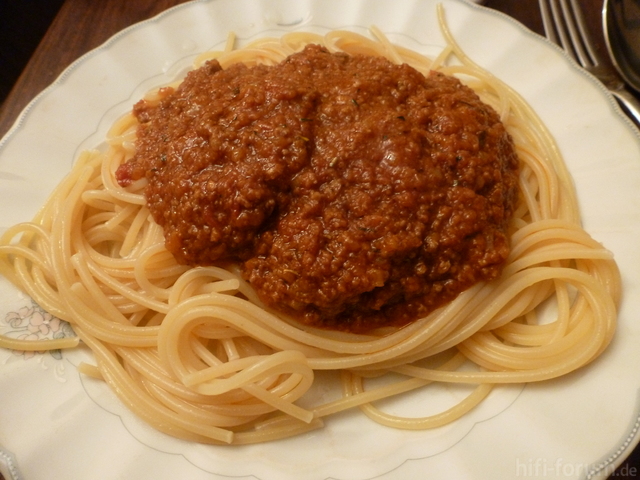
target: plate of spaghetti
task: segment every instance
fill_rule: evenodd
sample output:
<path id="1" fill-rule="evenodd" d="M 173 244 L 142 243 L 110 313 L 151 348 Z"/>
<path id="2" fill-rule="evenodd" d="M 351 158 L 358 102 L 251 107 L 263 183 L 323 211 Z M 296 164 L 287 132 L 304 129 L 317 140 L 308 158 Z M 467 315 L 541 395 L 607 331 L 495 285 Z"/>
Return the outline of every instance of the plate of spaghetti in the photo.
<path id="1" fill-rule="evenodd" d="M 638 441 L 637 348 L 640 332 L 640 258 L 634 243 L 640 236 L 640 137 L 604 89 L 551 45 L 508 18 L 461 0 L 392 2 L 208 0 L 188 3 L 126 30 L 72 65 L 53 85 L 33 101 L 0 145 L 0 403 L 0 456 L 8 478 L 159 478 L 356 479 L 443 478 L 600 478 L 611 473 Z"/>

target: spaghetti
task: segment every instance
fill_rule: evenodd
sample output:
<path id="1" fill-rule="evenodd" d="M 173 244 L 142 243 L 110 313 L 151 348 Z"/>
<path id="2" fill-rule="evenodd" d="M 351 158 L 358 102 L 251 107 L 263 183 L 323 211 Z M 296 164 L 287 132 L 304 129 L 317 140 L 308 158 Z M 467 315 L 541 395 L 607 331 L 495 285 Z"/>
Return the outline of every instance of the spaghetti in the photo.
<path id="1" fill-rule="evenodd" d="M 448 304 L 402 328 L 384 328 L 366 335 L 313 329 L 267 309 L 234 266 L 188 267 L 178 264 L 164 246 L 163 230 L 151 220 L 143 193 L 145 178 L 123 188 L 114 179 L 116 169 L 133 156 L 137 119 L 129 113 L 110 129 L 105 151 L 84 152 L 32 222 L 10 227 L 0 242 L 0 272 L 52 314 L 72 324 L 78 338 L 33 343 L 0 336 L 0 347 L 26 350 L 73 348 L 81 341 L 93 351 L 97 365 L 80 365 L 82 373 L 103 379 L 133 412 L 164 433 L 196 442 L 219 444 L 248 444 L 293 436 L 322 426 L 325 417 L 356 407 L 378 423 L 402 429 L 426 429 L 452 422 L 479 404 L 497 384 L 541 381 L 560 376 L 590 363 L 609 345 L 615 330 L 617 305 L 620 295 L 620 275 L 611 254 L 582 229 L 573 184 L 551 136 L 529 106 L 511 89 L 467 58 L 447 31 L 440 16 L 448 47 L 433 61 L 410 50 L 392 45 L 377 29 L 371 29 L 376 41 L 350 32 L 334 31 L 324 36 L 292 32 L 278 39 L 264 39 L 242 48 L 206 53 L 197 59 L 195 68 L 214 56 L 224 68 L 233 63 L 277 63 L 309 43 L 319 43 L 331 51 L 385 56 L 395 63 L 406 62 L 426 75 L 431 69 L 460 77 L 497 111 L 514 140 L 521 163 L 519 183 L 520 197 L 511 226 L 511 252 L 501 276 L 493 282 L 475 284 Z M 476 386 L 465 400 L 441 413 L 420 418 L 404 418 L 386 413 L 375 406 L 376 401 L 427 387 L 432 382 L 460 383 Z M 319 371 L 335 371 L 340 373 L 342 394 L 337 400 L 319 404 L 307 395 Z M 388 376 L 393 379 L 373 389 L 366 389 L 367 378 Z M 553 304 L 554 317 L 550 322 L 539 311 Z M 150 102 L 161 95 L 158 90 L 144 97 Z"/>

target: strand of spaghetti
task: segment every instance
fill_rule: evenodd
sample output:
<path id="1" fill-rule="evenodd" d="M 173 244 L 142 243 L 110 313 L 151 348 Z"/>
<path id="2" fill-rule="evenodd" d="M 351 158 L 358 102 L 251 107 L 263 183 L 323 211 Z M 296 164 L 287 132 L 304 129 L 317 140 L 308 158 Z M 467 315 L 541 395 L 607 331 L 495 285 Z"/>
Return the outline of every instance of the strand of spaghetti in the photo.
<path id="1" fill-rule="evenodd" d="M 81 284 L 77 283 L 61 291 L 61 296 L 67 297 L 66 306 L 68 314 L 73 320 L 74 329 L 78 326 L 84 329 L 93 336 L 108 344 L 136 347 L 153 347 L 156 343 L 157 332 L 159 327 L 137 327 L 114 322 L 103 316 L 92 308 L 92 297 Z"/>
<path id="2" fill-rule="evenodd" d="M 236 50 L 228 53 L 218 58 L 221 67 L 225 69 L 236 63 L 243 63 L 249 66 L 259 64 L 275 64 L 281 61 L 286 57 L 279 53 L 274 52 L 273 50 L 261 49 L 255 48 L 257 49 L 250 49 Z"/>
<path id="3" fill-rule="evenodd" d="M 362 337 L 348 334 L 344 335 L 347 341 L 334 340 L 329 333 L 327 337 L 320 337 L 317 331 L 310 333 L 285 322 L 260 306 L 246 301 L 241 298 L 225 295 L 209 295 L 205 296 L 197 296 L 186 300 L 179 306 L 182 316 L 200 306 L 213 305 L 225 308 L 237 314 L 241 313 L 242 317 L 234 316 L 232 324 L 236 327 L 258 339 L 262 342 L 280 350 L 297 349 L 308 352 L 310 356 L 321 356 L 323 351 L 335 350 L 340 352 L 343 348 L 347 351 L 372 350 L 384 348 L 384 344 L 390 341 L 386 338 L 382 339 L 376 338 L 367 343 L 368 337 Z M 416 328 L 409 326 L 400 338 L 410 336 Z M 366 339 L 360 343 L 355 343 L 362 338 Z M 231 317 L 226 320 L 231 321 Z"/>
<path id="4" fill-rule="evenodd" d="M 154 298 L 147 292 L 137 290 L 126 285 L 117 279 L 109 275 L 103 270 L 99 268 L 92 262 L 88 262 L 86 266 L 91 275 L 110 289 L 139 305 L 157 312 L 166 314 L 169 310 L 168 305 L 160 299 Z"/>
<path id="5" fill-rule="evenodd" d="M 384 48 L 384 52 L 383 56 L 391 61 L 396 64 L 400 64 L 403 63 L 400 55 L 397 49 L 381 31 L 375 25 L 369 28 L 371 32 L 377 40 Z"/>
<path id="6" fill-rule="evenodd" d="M 210 310 L 202 305 L 208 304 L 209 299 L 199 296 L 186 301 L 179 307 L 174 308 L 167 316 L 163 324 L 163 332 L 159 338 L 159 342 L 172 337 L 171 329 L 177 333 L 182 329 L 182 325 L 194 319 L 206 317 L 221 317 L 246 333 L 279 350 L 296 349 L 301 350 L 305 348 L 304 344 L 291 343 L 290 339 L 275 335 L 270 331 L 258 327 L 251 317 L 246 317 L 247 311 L 242 315 L 225 310 Z M 438 316 L 416 321 L 421 325 L 417 328 L 412 325 L 403 330 L 411 329 L 413 336 L 391 334 L 386 338 L 381 350 L 359 355 L 329 359 L 325 358 L 318 358 L 316 350 L 311 351 L 310 364 L 315 369 L 353 368 L 366 364 L 379 362 L 391 357 L 397 357 L 417 346 L 432 334 L 433 330 L 445 326 L 450 327 L 451 318 L 447 316 Z M 216 297 L 227 305 L 232 305 L 246 307 L 251 311 L 253 306 L 234 297 L 221 295 Z M 462 300 L 456 300 L 445 309 L 451 314 L 457 309 L 466 307 Z M 314 343 L 319 345 L 323 342 L 316 338 Z M 394 336 L 401 341 L 394 342 Z M 277 327 L 281 326 L 283 322 L 278 322 Z M 330 347 L 336 344 L 332 341 Z M 398 333 L 404 333 L 401 329 Z M 255 312 L 261 314 L 265 312 Z"/>
<path id="7" fill-rule="evenodd" d="M 386 413 L 370 404 L 364 404 L 359 407 L 361 411 L 371 419 L 380 424 L 398 429 L 411 430 L 421 430 L 434 428 L 448 424 L 458 419 L 473 409 L 486 398 L 493 388 L 492 384 L 485 383 L 479 385 L 464 399 L 442 412 L 432 415 L 424 417 L 402 417 Z M 356 376 L 351 376 L 348 386 L 355 395 L 365 390 L 361 378 Z"/>
<path id="8" fill-rule="evenodd" d="M 112 216 L 108 220 L 103 222 L 104 227 L 108 230 L 113 230 L 117 226 L 121 224 L 126 220 L 128 220 L 131 216 L 136 214 L 140 210 L 139 206 L 131 204 L 127 204 L 118 211 L 117 208 Z M 127 256 L 121 253 L 120 256 Z"/>
<path id="9" fill-rule="evenodd" d="M 237 275 L 219 267 L 198 267 L 188 270 L 177 279 L 172 288 L 168 300 L 168 304 L 172 307 L 177 304 L 182 300 L 192 296 L 195 290 L 188 290 L 190 285 L 199 283 L 200 279 L 204 279 L 205 282 L 227 281 L 232 280 L 239 282 Z"/>
<path id="10" fill-rule="evenodd" d="M 150 295 L 162 301 L 168 305 L 168 300 L 171 294 L 171 291 L 175 282 L 169 285 L 165 289 L 154 284 L 147 272 L 155 269 L 153 264 L 149 265 L 152 257 L 165 254 L 166 250 L 163 244 L 158 244 L 144 250 L 140 255 L 134 266 L 134 277 L 140 289 Z M 184 270 L 179 268 L 178 273 Z"/>
<path id="11" fill-rule="evenodd" d="M 337 367 L 334 362 L 344 362 L 346 357 L 312 358 L 312 364 L 315 369 L 355 368 L 368 356 L 372 364 L 381 361 L 386 357 L 397 356 L 429 343 L 441 333 L 453 330 L 464 317 L 460 312 L 481 301 L 485 294 L 482 288 L 483 284 L 479 284 L 464 292 L 443 308 L 399 330 L 393 332 L 383 337 L 356 343 L 347 338 L 344 342 L 328 342 L 326 338 L 315 339 L 313 344 L 324 349 L 343 354 L 353 354 L 348 358 L 352 363 Z M 306 343 L 308 338 L 300 339 Z"/>
<path id="12" fill-rule="evenodd" d="M 565 255 L 567 250 L 558 251 L 555 247 L 550 247 L 542 251 L 538 251 L 534 254 L 531 254 L 529 258 L 527 268 L 518 270 L 518 272 L 524 272 L 519 275 L 526 275 L 534 266 L 543 264 L 548 261 L 552 261 L 556 259 L 570 259 L 570 256 Z M 510 322 L 525 312 L 514 313 L 507 315 L 503 312 L 492 312 L 492 316 L 482 328 L 482 330 L 492 330 L 500 327 Z M 506 280 L 512 277 L 505 276 L 505 281 L 501 282 L 503 286 Z M 607 291 L 607 295 L 614 296 L 611 291 Z M 522 294 L 518 294 L 517 299 L 524 300 L 524 298 L 520 298 Z M 605 263 L 602 268 L 607 268 Z M 500 306 L 504 309 L 504 304 Z M 559 269 L 564 267 L 555 267 Z M 566 269 L 572 270 L 570 267 Z M 525 292 L 524 288 L 521 292 Z M 550 266 L 548 268 L 555 268 Z M 540 268 L 546 268 L 544 266 Z M 585 256 L 588 257 L 587 253 Z M 534 303 L 539 304 L 540 302 Z"/>
<path id="13" fill-rule="evenodd" d="M 85 363 L 87 362 L 81 362 L 78 366 L 78 373 L 94 378 L 98 380 L 105 381 L 100 371 L 96 365 Z"/>
<path id="14" fill-rule="evenodd" d="M 228 53 L 234 50 L 235 43 L 236 39 L 236 37 L 235 33 L 231 32 L 229 32 L 223 51 L 223 53 Z"/>
<path id="15" fill-rule="evenodd" d="M 278 410 L 292 417 L 309 424 L 314 420 L 314 412 L 302 408 L 277 396 L 266 390 L 250 384 L 242 388 L 256 398 Z"/>
<path id="16" fill-rule="evenodd" d="M 145 270 L 149 279 L 176 277 L 189 270 L 189 267 L 176 264 L 175 260 L 167 250 L 160 244 L 146 237 L 151 236 L 155 236 L 155 232 L 151 231 L 147 231 L 141 242 L 136 248 L 136 253 L 132 252 L 128 258 L 115 257 L 112 248 L 108 252 L 96 250 L 97 246 L 91 243 L 89 238 L 85 241 L 77 244 L 77 250 L 88 258 L 96 265 L 103 269 L 112 276 L 124 279 L 135 279 L 135 269 L 138 262 L 136 255 L 142 255 L 137 252 L 145 252 L 149 249 L 159 248 L 153 260 L 154 264 L 152 268 Z M 83 229 L 85 237 L 91 234 Z"/>
<path id="17" fill-rule="evenodd" d="M 93 168 L 89 166 L 85 166 L 79 173 L 74 186 L 66 197 L 59 199 L 60 204 L 58 217 L 52 225 L 51 236 L 51 252 L 52 266 L 57 286 L 73 283 L 74 279 L 73 268 L 70 263 L 70 259 L 72 255 L 71 238 L 76 227 L 81 222 L 78 222 L 78 216 L 81 205 L 78 200 L 85 186 L 93 172 Z"/>
<path id="18" fill-rule="evenodd" d="M 76 331 L 84 343 L 88 345 L 96 357 L 99 369 L 103 377 L 124 404 L 137 414 L 141 418 L 159 430 L 170 435 L 189 440 L 229 443 L 233 440 L 233 432 L 213 426 L 186 421 L 158 403 L 136 383 L 132 382 L 113 352 L 100 342 L 93 338 L 81 327 L 77 327 Z"/>
<path id="19" fill-rule="evenodd" d="M 58 339 L 26 340 L 16 338 L 12 338 L 5 335 L 0 335 L 0 348 L 4 348 L 19 351 L 40 351 L 62 349 L 69 349 L 77 347 L 79 343 L 79 339 L 76 337 L 67 337 Z"/>
<path id="20" fill-rule="evenodd" d="M 610 342 L 611 332 L 606 331 L 605 321 L 597 321 L 591 335 L 586 335 L 586 341 L 579 344 L 575 344 L 572 349 L 574 354 L 549 367 L 538 368 L 534 366 L 532 370 L 526 371 L 471 372 L 454 372 L 448 375 L 447 380 L 441 373 L 430 370 L 427 374 L 419 374 L 415 367 L 401 366 L 394 369 L 400 373 L 410 374 L 418 377 L 432 380 L 471 383 L 483 382 L 496 383 L 535 381 L 551 378 L 567 373 L 590 362 L 596 353 L 601 350 L 602 344 Z M 594 302 L 598 302 L 602 298 L 593 298 L 588 290 L 576 285 L 588 300 L 591 306 L 597 308 Z M 610 301 L 604 303 L 610 303 L 608 310 L 613 309 L 613 312 L 602 313 L 601 316 L 615 315 L 615 309 Z M 461 343 L 458 348 L 464 350 L 465 344 Z M 465 351 L 466 356 L 472 356 L 472 352 Z M 596 315 L 595 318 L 603 318 Z"/>
<path id="21" fill-rule="evenodd" d="M 314 358 L 309 360 L 314 369 L 323 370 L 365 368 L 378 369 L 405 362 L 409 359 L 422 358 L 436 354 L 450 348 L 442 346 L 441 338 L 446 338 L 450 333 L 455 331 L 469 317 L 465 313 L 480 305 L 490 292 L 483 284 L 478 284 L 461 294 L 448 305 L 424 318 L 416 321 L 421 327 L 414 336 L 397 343 L 390 344 L 381 350 L 333 358 Z"/>
<path id="22" fill-rule="evenodd" d="M 262 416 L 266 412 L 261 412 L 254 415 L 245 415 L 239 416 L 223 415 L 209 411 L 209 409 L 192 404 L 181 399 L 170 395 L 156 384 L 145 379 L 141 382 L 147 390 L 160 402 L 177 414 L 194 422 L 211 425 L 216 427 L 227 428 L 237 427 L 256 420 Z"/>
<path id="23" fill-rule="evenodd" d="M 544 324 L 534 324 L 532 325 L 520 323 L 512 322 L 493 330 L 494 334 L 505 342 L 524 347 L 542 345 L 550 342 L 556 334 L 557 327 L 556 322 Z"/>
<path id="24" fill-rule="evenodd" d="M 433 63 L 431 59 L 413 50 L 397 45 L 393 45 L 394 49 L 400 57 L 400 63 L 407 63 L 424 75 L 428 75 L 433 68 Z"/>
<path id="25" fill-rule="evenodd" d="M 357 33 L 344 30 L 336 30 L 328 32 L 324 36 L 324 46 L 331 52 L 344 52 L 353 55 L 359 54 L 377 56 L 385 56 L 385 48 L 380 43 L 366 37 Z"/>
<path id="26" fill-rule="evenodd" d="M 237 388 L 239 384 L 249 384 L 270 376 L 285 373 L 311 374 L 311 370 L 300 368 L 306 364 L 306 357 L 297 351 L 282 351 L 258 357 L 246 357 L 217 364 L 205 369 L 190 373 L 184 373 L 176 372 L 186 386 L 193 388 L 203 394 L 214 395 Z"/>
<path id="27" fill-rule="evenodd" d="M 547 243 L 551 240 L 565 241 L 578 247 L 587 247 L 582 249 L 585 256 L 587 250 L 593 250 L 595 257 L 604 260 L 613 260 L 611 252 L 607 250 L 600 244 L 594 240 L 579 227 L 577 225 L 560 220 L 549 219 L 549 220 L 534 221 L 520 229 L 512 235 L 512 246 L 508 265 L 505 267 L 508 271 L 519 270 L 512 265 L 517 262 L 519 258 L 533 250 L 536 246 Z"/>
<path id="28" fill-rule="evenodd" d="M 536 368 L 557 363 L 559 358 L 565 357 L 568 351 L 575 348 L 580 348 L 588 342 L 587 338 L 595 333 L 595 325 L 591 322 L 579 322 L 577 327 L 555 341 L 541 345 L 524 348 L 513 345 L 507 345 L 497 339 L 492 332 L 479 332 L 462 343 L 458 348 L 469 358 L 473 358 L 474 362 L 492 370 L 511 369 L 522 370 Z M 488 367 L 489 362 L 492 366 Z"/>
<path id="29" fill-rule="evenodd" d="M 285 417 L 277 419 L 273 422 L 249 432 L 241 431 L 234 433 L 233 445 L 244 445 L 268 442 L 300 435 L 324 427 L 322 420 L 316 419 L 308 423 L 298 421 L 289 417 Z"/>
<path id="30" fill-rule="evenodd" d="M 143 207 L 144 208 L 139 208 L 133 220 L 127 229 L 126 234 L 121 244 L 119 255 L 123 257 L 130 255 L 137 242 L 137 238 L 141 233 L 141 231 L 147 222 L 148 217 L 150 214 L 147 208 Z"/>
<path id="31" fill-rule="evenodd" d="M 558 301 L 558 311 L 557 320 L 551 323 L 540 325 L 541 324 L 528 325 L 512 322 L 507 323 L 490 330 L 499 338 L 506 342 L 516 345 L 527 346 L 541 345 L 555 341 L 565 335 L 569 328 L 570 312 L 569 314 L 570 303 L 569 299 L 568 288 L 558 282 L 554 282 L 554 286 Z"/>
<path id="32" fill-rule="evenodd" d="M 111 218 L 116 208 L 126 205 L 126 203 L 122 201 L 118 201 L 107 191 L 100 189 L 89 189 L 82 193 L 82 199 L 86 206 L 106 212 L 102 215 Z M 100 223 L 99 227 L 104 228 L 104 223 Z"/>
<path id="33" fill-rule="evenodd" d="M 554 281 L 556 302 L 558 312 L 556 318 L 558 319 L 553 323 L 554 327 L 552 336 L 547 340 L 547 344 L 552 344 L 558 342 L 567 335 L 570 327 L 571 309 L 571 303 L 568 286 L 566 284 L 556 280 Z"/>
<path id="34" fill-rule="evenodd" d="M 308 32 L 291 32 L 283 35 L 280 39 L 281 44 L 290 51 L 297 52 L 302 50 L 307 44 L 315 44 L 324 45 L 324 38 L 322 35 Z"/>
<path id="35" fill-rule="evenodd" d="M 91 273 L 87 263 L 81 255 L 75 254 L 71 260 L 79 276 L 84 292 L 85 290 L 97 313 L 99 311 L 101 316 L 108 318 L 110 322 L 115 322 L 124 325 L 129 325 L 130 323 L 127 318 L 114 303 L 112 298 L 108 298 L 95 280 Z"/>
<path id="36" fill-rule="evenodd" d="M 440 71 L 445 63 L 447 58 L 451 55 L 453 51 L 450 45 L 446 45 L 433 61 L 431 67 L 435 71 Z"/>
<path id="37" fill-rule="evenodd" d="M 0 260 L 0 265 L 9 265 L 8 258 L 11 253 L 10 249 L 13 245 L 14 238 L 19 240 L 17 244 L 24 247 L 22 256 L 29 255 L 29 259 L 34 263 L 38 264 L 45 269 L 49 267 L 47 261 L 42 261 L 35 251 L 27 251 L 27 247 L 37 240 L 44 247 L 45 252 L 50 248 L 49 233 L 46 229 L 39 225 L 29 222 L 23 222 L 10 227 L 4 232 L 0 238 L 0 247 L 2 252 L 8 252 Z M 10 267 L 6 269 L 10 272 Z"/>
<path id="38" fill-rule="evenodd" d="M 431 381 L 419 378 L 411 378 L 411 379 L 395 382 L 391 385 L 387 385 L 373 389 L 356 392 L 352 390 L 345 390 L 342 398 L 320 405 L 314 409 L 316 417 L 325 417 L 343 411 L 369 403 L 387 398 L 418 389 L 432 383 Z M 437 369 L 446 371 L 458 369 L 467 360 L 463 355 L 458 353 Z M 354 372 L 343 371 L 355 376 Z"/>
<path id="39" fill-rule="evenodd" d="M 102 162 L 102 166 L 100 172 L 100 177 L 106 193 L 115 200 L 124 202 L 128 204 L 133 204 L 142 206 L 146 204 L 146 200 L 143 194 L 135 189 L 140 185 L 134 185 L 129 188 L 133 191 L 120 187 L 116 182 L 114 172 L 123 160 L 123 156 L 117 155 L 114 150 L 115 147 L 111 147 L 105 154 L 105 161 Z"/>
<path id="40" fill-rule="evenodd" d="M 523 201 L 520 204 L 518 208 L 514 213 L 514 231 L 518 231 L 518 228 L 521 228 L 527 224 L 527 217 L 541 219 L 542 217 L 537 205 L 537 179 L 531 174 L 532 172 L 528 165 L 523 165 L 520 173 L 519 184 L 518 182 L 521 197 Z"/>
<path id="41" fill-rule="evenodd" d="M 554 172 L 543 178 L 550 183 L 546 189 L 550 192 L 549 200 L 544 199 L 543 207 L 549 212 L 549 218 L 563 218 L 572 223 L 580 224 L 580 216 L 573 184 L 556 144 L 542 124 L 539 118 L 521 98 L 513 100 L 523 104 L 528 109 L 526 114 L 530 116 L 529 122 L 539 128 L 531 129 L 535 131 L 540 130 L 540 142 L 538 146 L 541 152 L 538 156 L 530 157 L 540 162 L 547 162 L 554 167 L 544 171 Z M 540 181 L 537 181 L 537 188 L 540 189 Z M 528 162 L 529 167 L 534 163 Z M 525 162 L 529 159 L 526 155 Z"/>
<path id="42" fill-rule="evenodd" d="M 272 411 L 272 407 L 258 403 L 248 403 L 253 398 L 241 390 L 237 390 L 216 396 L 202 395 L 187 387 L 175 377 L 170 376 L 170 372 L 162 368 L 162 364 L 157 356 L 153 355 L 146 349 L 131 349 L 127 348 L 119 350 L 123 358 L 152 383 L 169 394 L 200 405 L 215 413 L 236 417 L 246 415 L 250 416 L 263 415 Z"/>
<path id="43" fill-rule="evenodd" d="M 532 219 L 537 220 L 552 218 L 564 218 L 568 221 L 576 221 L 575 207 L 570 199 L 573 194 L 571 184 L 561 184 L 556 171 L 554 163 L 548 161 L 551 157 L 545 151 L 554 152 L 553 147 L 545 143 L 545 139 L 526 139 L 516 136 L 514 139 L 521 163 L 530 169 L 532 176 L 527 182 L 521 181 L 521 190 L 529 200 L 528 205 Z M 528 150 L 530 141 L 534 142 L 538 150 L 543 153 L 533 154 Z M 568 201 L 568 208 L 564 212 L 560 210 L 560 206 Z M 513 125 L 511 131 L 518 132 L 523 129 Z M 531 181 L 536 179 L 531 192 Z M 531 119 L 535 123 L 538 119 Z M 518 102 L 517 98 L 511 101 Z M 521 142 L 526 142 L 524 147 Z"/>
<path id="44" fill-rule="evenodd" d="M 210 354 L 199 342 L 195 342 L 196 346 L 200 347 L 200 357 L 211 366 L 207 369 L 183 377 L 183 383 L 188 386 L 193 386 L 192 381 L 197 380 L 198 386 L 194 389 L 203 394 L 214 395 L 240 388 L 266 404 L 304 422 L 309 423 L 313 420 L 314 416 L 313 412 L 299 407 L 292 403 L 306 393 L 313 383 L 313 372 L 308 367 L 305 356 L 297 352 L 276 352 L 260 359 L 250 358 L 247 366 L 242 366 L 238 369 L 235 365 L 244 363 L 245 359 L 240 359 L 221 364 L 217 358 Z M 261 387 L 256 383 L 261 379 L 280 375 L 288 374 L 292 384 L 282 396 L 276 394 L 277 387 L 269 391 Z M 218 378 L 223 375 L 227 375 L 232 372 L 238 372 L 224 380 Z M 210 379 L 216 379 L 216 384 L 212 383 Z M 286 398 L 291 397 L 291 402 Z"/>
<path id="45" fill-rule="evenodd" d="M 589 303 L 592 309 L 607 317 L 602 323 L 608 322 L 611 317 L 615 318 L 616 312 L 615 305 L 602 286 L 598 284 L 586 274 L 568 269 L 545 267 L 535 267 L 526 271 L 517 273 L 508 278 L 508 281 L 502 280 L 496 288 L 494 300 L 484 310 L 480 312 L 469 322 L 463 325 L 451 336 L 441 342 L 440 347 L 446 350 L 460 344 L 465 340 L 471 337 L 476 331 L 480 331 L 483 325 L 503 307 L 507 301 L 532 284 L 556 278 L 571 282 L 581 292 L 583 296 L 590 299 Z M 577 368 L 585 363 L 575 359 L 573 368 Z M 598 297 L 592 297 L 592 292 L 598 292 Z"/>
<path id="46" fill-rule="evenodd" d="M 14 273 L 14 278 L 8 277 L 9 280 L 16 280 L 16 285 L 34 299 L 38 299 L 38 303 L 42 308 L 58 318 L 68 321 L 70 320 L 63 305 L 58 291 L 55 285 L 48 277 L 49 270 L 44 271 L 29 264 L 29 262 L 22 258 L 15 258 L 13 263 Z"/>
<path id="47" fill-rule="evenodd" d="M 16 261 L 20 260 L 31 264 L 30 270 L 34 269 L 38 269 L 42 271 L 47 271 L 49 267 L 45 259 L 37 252 L 28 246 L 24 245 L 2 245 L 0 248 L 0 273 L 14 283 L 30 285 L 28 281 L 18 281 L 18 275 L 16 275 Z M 12 261 L 8 260 L 13 257 Z"/>
<path id="48" fill-rule="evenodd" d="M 115 120 L 107 132 L 106 139 L 109 143 L 121 147 L 124 142 L 122 140 L 124 135 L 128 135 L 133 133 L 135 137 L 135 126 L 137 126 L 137 120 L 131 111 L 129 111 Z"/>
<path id="49" fill-rule="evenodd" d="M 298 373 L 308 379 L 312 379 L 313 375 L 311 370 L 306 365 L 306 357 L 298 351 L 281 351 L 259 359 L 251 358 L 245 358 L 222 364 L 217 364 L 207 369 L 191 372 L 181 358 L 180 343 L 174 343 L 172 349 L 168 344 L 166 349 L 162 346 L 162 333 L 159 338 L 159 352 L 165 363 L 172 366 L 174 372 L 182 381 L 186 385 L 203 394 L 215 395 L 237 388 L 242 384 L 247 384 L 268 376 L 283 373 Z M 217 377 L 225 376 L 231 373 L 238 373 L 232 377 L 221 379 Z M 190 330 L 185 329 L 185 333 Z"/>
<path id="50" fill-rule="evenodd" d="M 257 339 L 264 344 L 281 351 L 296 350 L 308 356 L 321 355 L 322 351 L 305 346 L 288 337 L 279 335 L 264 327 L 262 323 L 256 321 L 250 308 L 246 310 L 241 314 L 226 307 L 227 297 L 239 300 L 237 298 L 219 294 L 210 294 L 193 297 L 172 308 L 165 318 L 160 329 L 158 339 L 158 351 L 168 365 L 179 358 L 177 343 L 184 333 L 191 330 L 208 319 L 214 319 Z M 240 306 L 251 307 L 247 302 L 241 302 Z"/>
<path id="51" fill-rule="evenodd" d="M 489 325 L 493 324 L 498 325 L 495 330 L 500 330 L 506 326 L 517 325 L 521 325 L 520 321 L 525 320 L 535 314 L 536 308 L 553 295 L 554 291 L 554 283 L 542 281 L 526 288 L 516 297 L 510 300 L 494 317 L 491 322 L 480 329 L 480 331 L 492 330 Z M 537 321 L 532 323 L 536 326 L 540 326 Z"/>
<path id="52" fill-rule="evenodd" d="M 482 310 L 489 300 L 493 291 L 491 286 L 485 283 L 479 283 L 461 294 L 447 307 L 439 311 L 434 312 L 433 316 L 425 317 L 427 322 L 422 330 L 427 330 L 433 323 L 436 327 L 430 335 L 425 335 L 421 341 L 415 343 L 409 351 L 392 356 L 386 360 L 382 359 L 378 362 L 372 362 L 368 365 L 355 366 L 351 368 L 388 368 L 394 365 L 416 361 L 423 358 L 431 357 L 451 348 L 445 342 L 450 336 L 473 318 L 476 311 Z"/>

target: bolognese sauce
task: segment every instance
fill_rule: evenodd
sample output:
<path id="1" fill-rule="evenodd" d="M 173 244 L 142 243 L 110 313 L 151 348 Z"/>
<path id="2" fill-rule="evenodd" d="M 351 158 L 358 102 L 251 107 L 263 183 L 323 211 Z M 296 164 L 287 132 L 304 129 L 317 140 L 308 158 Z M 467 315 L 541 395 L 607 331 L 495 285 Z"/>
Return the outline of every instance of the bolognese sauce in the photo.
<path id="1" fill-rule="evenodd" d="M 176 89 L 167 88 L 158 104 L 142 100 L 133 107 L 139 124 L 135 156 L 115 172 L 122 187 L 145 176 L 148 180 L 145 194 L 152 217 L 164 230 L 166 247 L 179 262 L 190 265 L 208 265 L 226 261 L 239 262 L 246 278 L 266 304 L 312 326 L 361 332 L 383 326 L 406 324 L 448 302 L 475 283 L 497 278 L 509 253 L 508 225 L 517 197 L 518 160 L 511 140 L 496 112 L 456 78 L 433 72 L 426 76 L 407 65 L 396 65 L 381 57 L 333 53 L 313 44 L 274 66 L 235 64 L 223 70 L 214 59 L 188 75 Z"/>

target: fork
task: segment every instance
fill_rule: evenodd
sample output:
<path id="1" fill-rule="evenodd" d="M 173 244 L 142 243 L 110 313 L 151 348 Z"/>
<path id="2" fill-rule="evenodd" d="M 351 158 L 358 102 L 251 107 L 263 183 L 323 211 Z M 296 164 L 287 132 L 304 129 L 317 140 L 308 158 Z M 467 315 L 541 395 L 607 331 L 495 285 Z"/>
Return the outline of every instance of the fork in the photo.
<path id="1" fill-rule="evenodd" d="M 615 71 L 602 61 L 595 48 L 591 38 L 581 9 L 577 0 L 539 0 L 543 23 L 546 35 L 549 40 L 563 48 L 568 55 L 579 65 L 598 79 L 618 101 L 627 115 L 640 127 L 640 103 L 627 89 L 622 79 Z"/>

